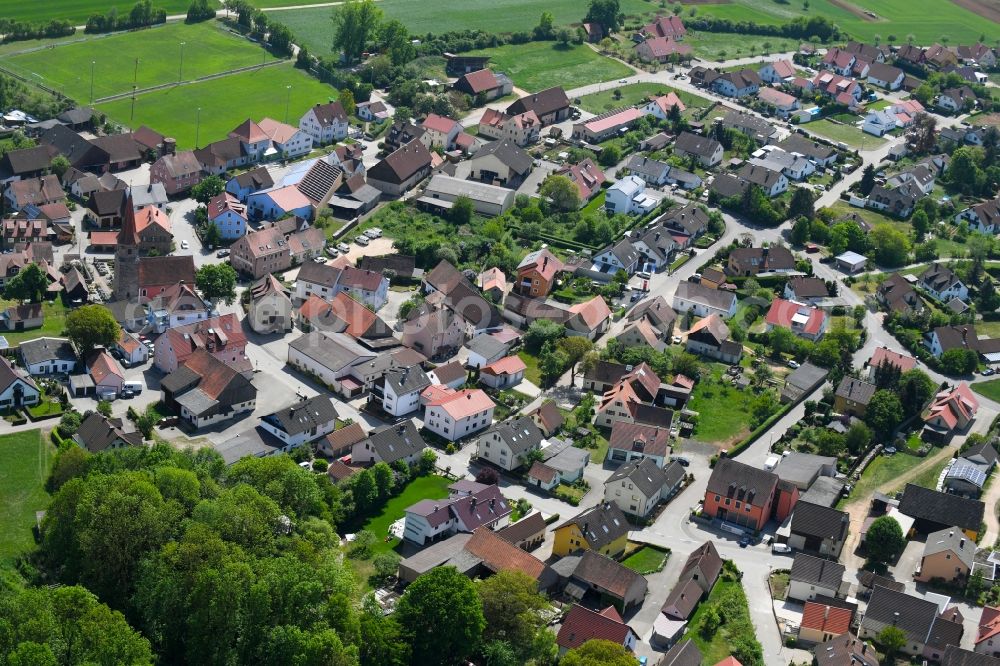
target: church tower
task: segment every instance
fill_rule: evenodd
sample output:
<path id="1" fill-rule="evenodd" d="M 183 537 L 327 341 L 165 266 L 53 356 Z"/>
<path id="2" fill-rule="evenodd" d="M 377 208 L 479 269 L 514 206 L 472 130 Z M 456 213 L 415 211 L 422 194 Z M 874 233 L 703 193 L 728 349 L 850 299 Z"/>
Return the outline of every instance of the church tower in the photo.
<path id="1" fill-rule="evenodd" d="M 114 300 L 134 301 L 138 299 L 138 272 L 140 241 L 136 226 L 135 216 L 131 196 L 126 203 L 126 213 L 118 239 L 115 255 L 114 266 L 115 273 L 114 280 Z"/>

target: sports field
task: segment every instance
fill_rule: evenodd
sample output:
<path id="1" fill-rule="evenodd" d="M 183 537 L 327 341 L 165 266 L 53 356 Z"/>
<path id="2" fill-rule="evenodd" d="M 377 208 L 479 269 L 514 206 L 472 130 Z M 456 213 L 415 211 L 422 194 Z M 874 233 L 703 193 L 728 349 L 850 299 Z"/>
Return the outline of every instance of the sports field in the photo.
<path id="1" fill-rule="evenodd" d="M 218 23 L 211 21 L 194 25 L 175 23 L 136 32 L 93 38 L 3 58 L 0 64 L 50 87 L 60 90 L 83 103 L 90 102 L 91 66 L 93 73 L 94 99 L 131 91 L 133 83 L 141 89 L 155 85 L 193 79 L 241 67 L 260 64 L 265 60 L 275 60 L 265 50 L 245 39 L 228 32 Z M 180 61 L 183 49 L 183 69 Z"/>
<path id="2" fill-rule="evenodd" d="M 43 487 L 53 461 L 54 448 L 47 438 L 43 438 L 38 429 L 0 436 L 0 454 L 5 462 L 0 467 L 0 561 L 12 559 L 30 548 L 33 542 L 32 529 L 35 523 L 35 512 L 46 509 L 50 500 Z"/>
<path id="3" fill-rule="evenodd" d="M 461 0 L 457 2 L 429 2 L 425 0 L 381 0 L 377 3 L 387 17 L 400 20 L 414 36 L 458 30 L 479 29 L 497 33 L 529 31 L 537 25 L 542 11 L 552 12 L 556 26 L 579 24 L 586 13 L 586 4 L 577 0 L 551 0 L 541 3 L 536 0 Z M 287 25 L 301 42 L 314 53 L 330 53 L 332 40 L 331 7 L 311 8 L 269 12 L 269 16 Z M 647 0 L 620 0 L 621 11 L 630 17 L 653 16 L 659 9 L 659 4 Z"/>
<path id="4" fill-rule="evenodd" d="M 168 136 L 175 138 L 180 148 L 194 148 L 196 135 L 198 111 L 200 106 L 200 145 L 224 138 L 231 130 L 248 117 L 258 121 L 267 115 L 281 121 L 285 120 L 286 98 L 288 102 L 288 121 L 295 126 L 305 111 L 314 104 L 327 101 L 335 90 L 287 63 L 198 83 L 172 87 L 137 96 L 134 119 L 130 121 L 131 97 L 99 105 L 97 109 L 127 126 L 135 127 L 145 124 Z"/>
<path id="5" fill-rule="evenodd" d="M 589 84 L 616 79 L 633 74 L 632 70 L 623 64 L 600 55 L 585 45 L 562 47 L 553 42 L 531 42 L 526 44 L 505 46 L 473 52 L 491 56 L 491 68 L 507 74 L 517 87 L 533 92 L 555 86 L 561 86 L 567 90 Z"/>
<path id="6" fill-rule="evenodd" d="M 801 1 L 785 3 L 754 0 L 733 0 L 724 4 L 699 4 L 695 6 L 698 13 L 722 17 L 736 21 L 748 20 L 760 23 L 780 24 L 801 16 L 826 16 L 854 38 L 872 41 L 877 34 L 887 42 L 890 35 L 896 36 L 896 43 L 905 43 L 907 36 L 912 34 L 917 43 L 927 44 L 947 38 L 950 44 L 969 43 L 984 35 L 990 45 L 1000 31 L 1000 25 L 959 6 L 949 0 L 810 0 L 807 11 Z M 874 14 L 874 18 L 867 14 L 870 10 Z"/>

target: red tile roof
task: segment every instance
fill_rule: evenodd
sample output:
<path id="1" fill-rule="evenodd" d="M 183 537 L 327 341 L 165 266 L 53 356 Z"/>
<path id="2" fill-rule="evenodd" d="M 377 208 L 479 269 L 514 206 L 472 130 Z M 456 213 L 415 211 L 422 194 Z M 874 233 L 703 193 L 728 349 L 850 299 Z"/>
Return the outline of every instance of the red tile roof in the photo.
<path id="1" fill-rule="evenodd" d="M 813 601 L 807 601 L 804 607 L 803 616 L 800 627 L 819 631 L 825 634 L 841 635 L 849 631 L 853 615 L 850 609 L 829 606 Z"/>
<path id="2" fill-rule="evenodd" d="M 596 296 L 587 302 L 575 304 L 569 308 L 570 312 L 580 315 L 586 325 L 592 330 L 596 329 L 601 323 L 610 318 L 612 313 L 609 307 L 601 296 Z"/>
<path id="3" fill-rule="evenodd" d="M 495 572 L 510 570 L 520 571 L 537 580 L 542 577 L 547 568 L 546 564 L 534 556 L 502 539 L 486 527 L 479 527 L 474 530 L 472 538 L 465 544 L 465 550 L 483 561 L 484 565 Z"/>
<path id="4" fill-rule="evenodd" d="M 826 313 L 818 308 L 778 298 L 773 301 L 767 314 L 766 321 L 773 326 L 779 326 L 783 328 L 791 329 L 794 321 L 799 321 L 803 320 L 802 329 L 806 334 L 814 335 L 820 332 L 826 319 Z"/>
<path id="5" fill-rule="evenodd" d="M 98 350 L 93 352 L 88 360 L 88 368 L 95 383 L 100 383 L 106 378 L 113 375 L 124 380 L 123 374 L 119 368 L 117 362 L 105 350 Z"/>
<path id="6" fill-rule="evenodd" d="M 446 117 L 431 113 L 424 120 L 421 124 L 425 128 L 434 130 L 444 134 L 449 134 L 453 129 L 457 123 L 455 120 Z"/>
<path id="7" fill-rule="evenodd" d="M 477 389 L 465 389 L 458 391 L 453 390 L 447 387 L 432 385 L 426 389 L 421 395 L 432 396 L 426 406 L 440 406 L 452 419 L 459 420 L 479 412 L 494 408 L 495 404 L 484 391 Z"/>
<path id="8" fill-rule="evenodd" d="M 631 630 L 612 607 L 599 613 L 581 606 L 574 605 L 564 619 L 557 636 L 557 644 L 563 649 L 573 649 L 590 640 L 597 639 L 610 641 L 623 646 Z"/>
<path id="9" fill-rule="evenodd" d="M 497 361 L 482 368 L 481 373 L 497 376 L 505 374 L 512 375 L 526 370 L 526 364 L 517 356 L 507 356 Z"/>
<path id="10" fill-rule="evenodd" d="M 876 368 L 885 363 L 898 367 L 901 372 L 905 372 L 916 367 L 916 359 L 906 355 L 892 351 L 885 347 L 880 347 L 875 350 L 869 362 L 869 367 Z"/>
<path id="11" fill-rule="evenodd" d="M 1000 634 L 1000 608 L 988 606 L 983 608 L 981 618 L 979 622 L 979 628 L 976 640 L 977 645 L 982 642 Z"/>

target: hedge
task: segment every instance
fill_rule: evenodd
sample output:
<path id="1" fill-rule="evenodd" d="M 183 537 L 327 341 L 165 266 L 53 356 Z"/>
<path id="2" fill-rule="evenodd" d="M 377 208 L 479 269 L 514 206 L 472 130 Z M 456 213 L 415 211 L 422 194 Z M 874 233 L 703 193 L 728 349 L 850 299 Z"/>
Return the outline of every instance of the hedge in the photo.
<path id="1" fill-rule="evenodd" d="M 770 417 L 753 431 L 742 441 L 737 445 L 729 449 L 726 457 L 733 458 L 756 441 L 779 420 L 791 410 L 797 403 L 788 403 L 777 412 Z"/>

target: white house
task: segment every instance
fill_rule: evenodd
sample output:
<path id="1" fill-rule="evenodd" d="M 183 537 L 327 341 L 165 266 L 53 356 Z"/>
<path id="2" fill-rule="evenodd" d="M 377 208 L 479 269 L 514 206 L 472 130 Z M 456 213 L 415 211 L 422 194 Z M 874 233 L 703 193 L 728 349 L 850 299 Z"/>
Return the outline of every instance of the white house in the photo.
<path id="1" fill-rule="evenodd" d="M 383 427 L 373 432 L 366 438 L 353 444 L 351 451 L 352 463 L 356 465 L 373 465 L 379 462 L 390 464 L 400 461 L 408 465 L 413 465 L 418 462 L 426 445 L 412 420 L 406 420 L 399 423 Z"/>
<path id="2" fill-rule="evenodd" d="M 645 194 L 645 181 L 636 175 L 629 175 L 610 186 L 606 192 L 605 203 L 605 209 L 610 214 L 623 213 L 633 215 L 648 213 L 656 207 L 658 199 Z"/>
<path id="3" fill-rule="evenodd" d="M 968 288 L 958 276 L 944 265 L 933 263 L 920 275 L 918 284 L 937 300 L 943 303 L 947 303 L 956 298 L 967 302 L 969 294 Z"/>
<path id="4" fill-rule="evenodd" d="M 229 192 L 223 192 L 210 200 L 207 206 L 208 221 L 216 226 L 222 238 L 229 240 L 237 239 L 246 234 L 248 221 L 246 205 L 240 202 L 238 198 Z"/>
<path id="5" fill-rule="evenodd" d="M 338 414 L 330 398 L 324 395 L 318 395 L 311 398 L 301 400 L 286 408 L 261 417 L 260 427 L 285 443 L 283 449 L 288 450 L 318 439 L 334 431 Z"/>
<path id="6" fill-rule="evenodd" d="M 18 348 L 24 368 L 33 376 L 42 376 L 52 374 L 70 374 L 76 370 L 78 362 L 74 347 L 67 339 L 46 337 L 41 337 L 21 343 Z"/>
<path id="7" fill-rule="evenodd" d="M 404 539 L 422 545 L 459 532 L 470 533 L 482 526 L 495 530 L 506 526 L 513 511 L 509 502 L 501 493 L 496 485 L 477 484 L 471 492 L 456 492 L 453 486 L 448 499 L 425 499 L 405 509 L 404 528 Z"/>
<path id="8" fill-rule="evenodd" d="M 347 137 L 349 126 L 349 121 L 342 104 L 338 101 L 334 101 L 324 104 L 317 104 L 308 110 L 301 118 L 299 122 L 299 128 L 311 137 L 312 141 L 318 145 L 322 145 L 341 140 Z"/>
<path id="9" fill-rule="evenodd" d="M 594 256 L 593 262 L 595 269 L 613 276 L 619 269 L 630 275 L 639 270 L 639 263 L 643 258 L 642 253 L 627 239 L 622 239 L 615 244 L 604 249 Z"/>
<path id="10" fill-rule="evenodd" d="M 813 162 L 799 154 L 787 152 L 778 148 L 770 150 L 763 149 L 756 151 L 750 161 L 751 164 L 782 173 L 790 180 L 801 181 L 816 171 Z"/>
<path id="11" fill-rule="evenodd" d="M 309 133 L 293 126 L 270 118 L 264 118 L 258 125 L 271 140 L 273 150 L 284 159 L 296 158 L 308 154 L 313 148 L 313 138 Z"/>
<path id="12" fill-rule="evenodd" d="M 540 449 L 544 441 L 542 432 L 529 416 L 520 416 L 497 424 L 479 437 L 477 444 L 477 456 L 507 471 L 513 471 L 525 464 L 527 455 L 532 451 Z"/>
<path id="13" fill-rule="evenodd" d="M 149 359 L 149 348 L 135 337 L 131 332 L 121 329 L 118 340 L 115 345 L 115 348 L 122 358 L 124 363 L 129 367 L 143 364 Z"/>
<path id="14" fill-rule="evenodd" d="M 997 234 L 1000 229 L 1000 197 L 965 209 L 958 213 L 955 217 L 956 224 L 966 221 L 971 229 L 988 234 Z"/>
<path id="15" fill-rule="evenodd" d="M 505 357 L 508 353 L 509 349 L 508 345 L 491 335 L 482 333 L 473 338 L 465 345 L 468 351 L 468 357 L 466 363 L 467 367 L 480 369 Z"/>
<path id="16" fill-rule="evenodd" d="M 381 400 L 382 409 L 390 415 L 399 417 L 418 410 L 420 406 L 420 395 L 432 382 L 426 373 L 418 366 L 403 368 L 394 368 L 387 371 L 384 376 L 377 380 L 373 389 L 373 394 L 376 398 Z"/>
<path id="17" fill-rule="evenodd" d="M 436 385 L 432 385 L 425 390 L 422 396 L 425 407 L 424 425 L 429 430 L 450 441 L 455 441 L 461 438 L 489 427 L 492 423 L 495 404 L 484 391 L 477 389 L 465 389 L 457 391 Z"/>
<path id="18" fill-rule="evenodd" d="M 896 115 L 886 109 L 871 111 L 866 115 L 862 128 L 864 132 L 881 137 L 886 133 L 893 130 L 897 127 L 897 120 Z"/>
<path id="19" fill-rule="evenodd" d="M 877 62 L 871 64 L 868 71 L 867 79 L 870 84 L 889 90 L 898 90 L 901 86 L 905 75 L 903 70 L 893 66 Z"/>
<path id="20" fill-rule="evenodd" d="M 663 501 L 674 494 L 685 476 L 684 468 L 678 463 L 673 462 L 663 469 L 659 468 L 652 459 L 643 459 L 622 465 L 605 481 L 604 501 L 615 503 L 625 513 L 645 518 Z"/>
<path id="21" fill-rule="evenodd" d="M 673 309 L 679 313 L 693 312 L 695 316 L 706 317 L 712 314 L 717 314 L 724 319 L 735 315 L 737 307 L 737 296 L 731 292 L 710 288 L 700 284 L 685 281 L 678 284 L 672 303 Z"/>
<path id="22" fill-rule="evenodd" d="M 480 382 L 491 388 L 498 389 L 508 388 L 519 384 L 525 376 L 526 364 L 517 356 L 507 356 L 495 362 L 482 367 L 480 373 Z"/>
<path id="23" fill-rule="evenodd" d="M 39 390 L 31 378 L 20 373 L 6 358 L 0 357 L 0 408 L 6 409 L 18 407 L 24 405 L 33 405 L 38 403 L 40 398 Z"/>
<path id="24" fill-rule="evenodd" d="M 766 63 L 758 70 L 758 74 L 762 81 L 769 83 L 781 83 L 792 79 L 797 76 L 794 65 L 789 60 L 779 60 L 774 62 Z"/>
<path id="25" fill-rule="evenodd" d="M 788 598 L 803 601 L 811 600 L 820 595 L 836 598 L 839 594 L 845 570 L 844 566 L 836 562 L 801 553 L 797 553 L 792 564 L 788 594 Z"/>

